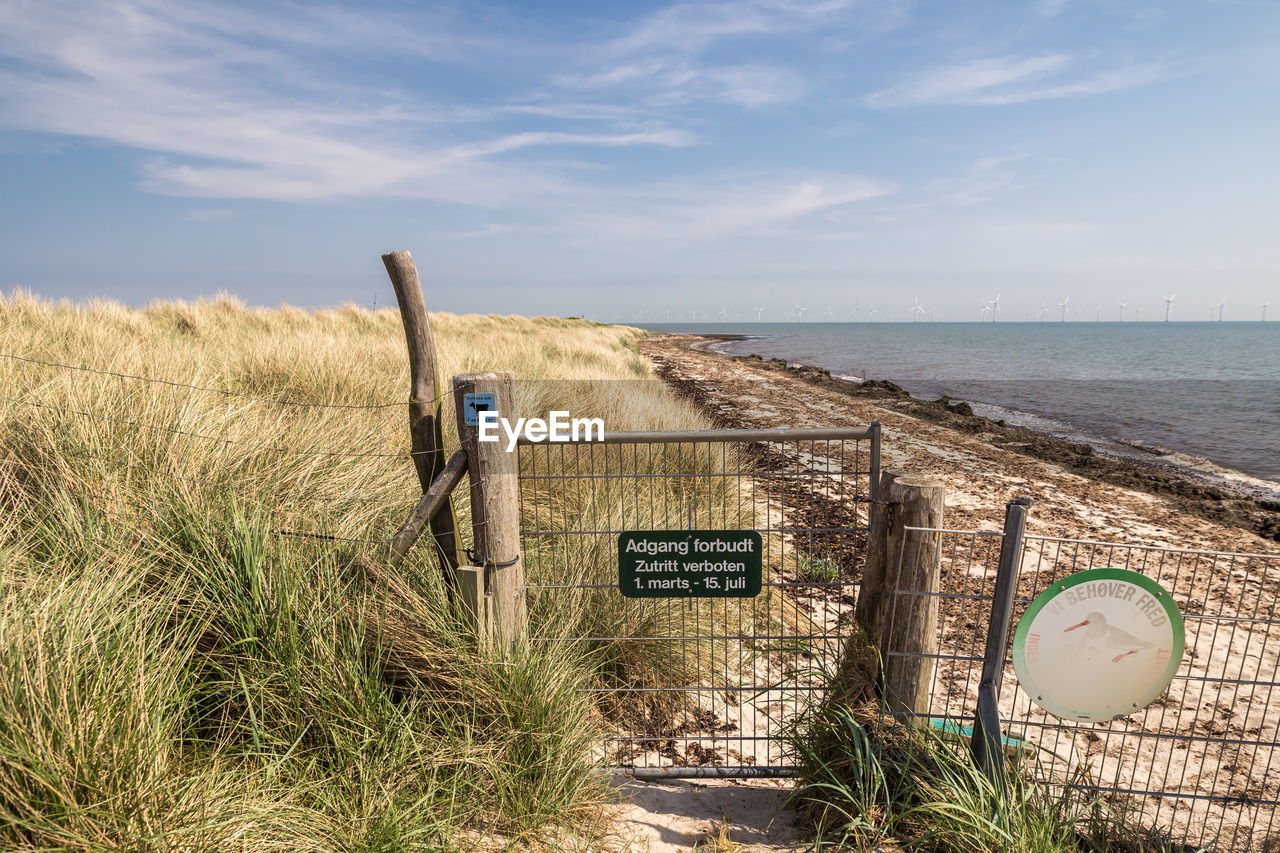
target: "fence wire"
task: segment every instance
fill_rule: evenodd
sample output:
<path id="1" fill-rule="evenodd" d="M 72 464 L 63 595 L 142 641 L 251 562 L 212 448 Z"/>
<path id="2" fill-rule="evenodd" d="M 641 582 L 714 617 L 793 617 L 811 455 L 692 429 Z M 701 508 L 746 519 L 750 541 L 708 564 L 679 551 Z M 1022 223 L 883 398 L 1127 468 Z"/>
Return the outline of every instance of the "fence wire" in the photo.
<path id="1" fill-rule="evenodd" d="M 1280 662 L 1280 556 L 1190 550 L 1026 535 L 1023 544 L 1013 618 L 1014 625 L 1033 599 L 1055 581 L 1087 568 L 1127 568 L 1152 578 L 1170 591 L 1185 619 L 1186 651 L 1169 691 L 1144 710 L 1099 724 L 1064 722 L 1037 707 L 1017 682 L 1007 647 L 1000 715 L 1010 747 L 1041 780 L 1093 792 L 1137 825 L 1169 832 L 1173 839 L 1220 850 L 1271 850 L 1280 840 L 1276 814 L 1280 801 L 1280 686 L 1277 673 Z M 930 717 L 944 731 L 971 723 L 976 706 L 985 639 L 1002 538 L 997 532 L 937 530 L 941 552 L 941 584 L 936 594 L 939 605 L 939 651 L 932 681 Z"/>
<path id="2" fill-rule="evenodd" d="M 873 455 L 868 430 L 847 430 L 848 438 L 803 441 L 803 430 L 790 430 L 800 437 L 781 440 L 764 430 L 756 441 L 660 441 L 590 444 L 524 445 L 520 462 L 522 545 L 534 635 L 583 643 L 604 661 L 599 680 L 588 689 L 613 730 L 600 757 L 603 763 L 642 775 L 787 775 L 791 770 L 783 740 L 789 719 L 824 690 L 821 671 L 837 662 L 865 553 Z M 618 587 L 617 539 L 626 530 L 756 530 L 762 537 L 764 570 L 762 592 L 756 598 L 624 599 Z"/>
<path id="3" fill-rule="evenodd" d="M 278 406 L 325 410 L 380 410 L 403 407 L 409 403 L 347 404 L 277 399 L 0 352 L 0 358 L 22 367 L 22 382 L 14 386 L 22 396 L 1 395 L 0 417 L 15 417 L 21 409 L 50 413 L 48 417 L 82 421 L 84 432 L 63 428 L 43 430 L 44 438 L 61 440 L 47 447 L 49 462 L 61 466 L 73 458 L 96 462 L 90 477 L 73 488 L 71 478 L 54 477 L 68 493 L 114 512 L 126 509 L 146 516 L 155 512 L 153 486 L 158 483 L 183 490 L 200 489 L 246 501 L 270 520 L 272 536 L 371 545 L 387 545 L 391 537 L 340 535 L 317 521 L 357 504 L 367 507 L 367 513 L 417 501 L 417 495 L 394 489 L 381 493 L 314 489 L 317 472 L 306 467 L 309 460 L 318 459 L 330 466 L 376 459 L 379 465 L 393 464 L 382 460 L 411 460 L 425 452 L 391 452 L 353 447 L 337 449 L 293 448 L 229 437 L 225 432 L 187 430 L 177 423 L 149 423 L 114 410 L 108 413 L 96 408 L 97 399 L 86 391 L 87 403 L 68 405 L 66 401 L 32 399 L 39 387 L 26 374 L 26 368 L 45 368 L 61 372 L 75 372 L 137 382 L 164 390 L 175 400 L 178 394 L 210 393 L 262 406 Z M 122 437 L 121 448 L 133 448 L 137 436 L 149 433 L 200 440 L 218 450 L 220 476 L 207 470 L 180 448 L 169 446 L 162 458 L 150 453 L 140 456 L 128 449 L 106 453 L 99 448 L 101 436 L 113 427 Z M 280 471 L 268 471 L 262 462 L 279 458 L 288 467 L 292 484 L 279 481 Z M 222 425 L 232 427 L 242 414 L 226 412 Z M 0 462 L 10 470 L 18 463 L 12 458 Z M 299 519 L 311 530 L 292 529 Z M 325 506 L 325 512 L 317 512 L 316 503 Z"/>

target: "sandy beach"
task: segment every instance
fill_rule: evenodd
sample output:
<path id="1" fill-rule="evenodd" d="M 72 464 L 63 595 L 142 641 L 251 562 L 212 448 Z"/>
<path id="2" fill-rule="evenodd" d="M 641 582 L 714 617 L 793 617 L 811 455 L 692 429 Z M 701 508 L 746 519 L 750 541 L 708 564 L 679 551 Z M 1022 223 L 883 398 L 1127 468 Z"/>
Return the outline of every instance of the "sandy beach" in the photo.
<path id="1" fill-rule="evenodd" d="M 858 384 L 831 377 L 826 371 L 745 357 L 732 358 L 707 351 L 714 339 L 680 335 L 656 335 L 641 341 L 641 350 L 667 384 L 703 408 L 717 424 L 726 427 L 860 426 L 879 421 L 883 430 L 882 458 L 885 469 L 931 475 L 946 484 L 945 527 L 961 530 L 999 531 L 1006 502 L 1021 495 L 1034 498 L 1027 534 L 1169 548 L 1259 554 L 1280 554 L 1280 506 L 1268 499 L 1272 484 L 1224 471 L 1213 477 L 1164 460 L 1140 461 L 1102 457 L 1081 446 L 972 416 L 963 405 L 914 400 L 889 383 Z M 745 850 L 796 850 L 797 833 L 791 813 L 778 811 L 787 794 L 787 784 L 667 782 L 663 785 L 627 784 L 634 801 L 621 815 L 624 834 L 652 851 L 683 850 L 727 827 Z M 1277 638 L 1232 631 L 1230 636 L 1187 628 L 1194 673 L 1204 661 L 1229 661 L 1221 675 L 1268 680 L 1273 678 Z M 1144 741 L 1140 752 L 1122 742 L 1122 749 L 1099 757 L 1103 771 L 1135 760 L 1209 778 L 1211 770 L 1243 764 L 1208 746 L 1173 747 L 1162 741 Z M 1255 609 L 1280 590 L 1280 577 L 1257 577 L 1233 568 L 1220 578 L 1212 571 L 1194 575 L 1193 600 L 1255 600 Z M 1225 715 L 1220 729 L 1267 741 L 1272 725 L 1262 721 L 1268 696 L 1232 689 L 1226 703 L 1237 703 L 1238 716 Z M 1162 703 L 1174 710 L 1170 725 L 1192 720 L 1208 734 L 1219 734 L 1213 715 L 1201 720 L 1202 686 L 1177 683 Z M 935 696 L 936 712 L 971 713 L 972 693 L 962 683 Z M 1240 769 L 1239 786 L 1273 796 L 1265 767 Z M 942 646 L 960 643 L 957 615 L 943 610 Z M 944 575 L 960 564 L 958 554 L 944 557 Z M 1012 690 L 1006 690 L 1003 712 L 1014 712 Z M 1018 707 L 1018 715 L 1042 714 L 1038 709 Z M 695 797 L 700 808 L 674 807 Z M 1164 715 L 1150 732 L 1164 730 Z M 1196 819 L 1187 811 L 1172 820 Z M 1267 646 L 1267 661 L 1255 652 Z M 944 664 L 940 678 L 953 674 Z"/>

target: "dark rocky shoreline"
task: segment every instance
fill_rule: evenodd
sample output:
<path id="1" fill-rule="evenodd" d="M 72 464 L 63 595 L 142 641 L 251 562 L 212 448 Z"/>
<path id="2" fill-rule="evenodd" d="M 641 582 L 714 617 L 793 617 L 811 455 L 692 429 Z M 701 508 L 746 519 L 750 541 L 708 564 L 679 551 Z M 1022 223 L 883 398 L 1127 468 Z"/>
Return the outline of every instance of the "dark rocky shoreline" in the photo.
<path id="1" fill-rule="evenodd" d="M 881 406 L 982 438 L 994 447 L 1057 464 L 1070 473 L 1165 498 L 1178 509 L 1218 523 L 1239 527 L 1271 540 L 1280 542 L 1280 501 L 1269 495 L 1257 494 L 1245 484 L 1218 480 L 1210 474 L 1160 460 L 1160 451 L 1134 446 L 1134 454 L 1149 453 L 1151 459 L 1133 458 L 1106 452 L 1086 443 L 1072 441 L 974 414 L 968 403 L 946 399 L 928 400 L 918 399 L 899 386 L 883 379 L 859 382 L 834 377 L 829 370 L 807 364 L 790 364 L 781 358 L 766 359 L 759 355 L 731 356 L 720 354 L 708 348 L 712 342 L 745 339 L 743 335 L 689 335 L 689 347 L 723 358 L 750 363 L 759 368 L 783 372 L 803 382 L 867 400 Z"/>

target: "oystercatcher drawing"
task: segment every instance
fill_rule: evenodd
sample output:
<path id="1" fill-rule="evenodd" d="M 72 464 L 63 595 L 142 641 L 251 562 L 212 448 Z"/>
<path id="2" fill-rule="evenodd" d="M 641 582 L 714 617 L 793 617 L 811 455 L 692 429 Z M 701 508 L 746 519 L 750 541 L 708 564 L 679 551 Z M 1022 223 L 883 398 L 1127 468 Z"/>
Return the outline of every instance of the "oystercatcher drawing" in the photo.
<path id="1" fill-rule="evenodd" d="M 1083 636 L 1086 642 L 1099 645 L 1106 650 L 1119 650 L 1122 652 L 1111 659 L 1113 663 L 1118 663 L 1126 657 L 1133 655 L 1144 649 L 1153 648 L 1154 644 L 1144 641 L 1117 627 L 1108 625 L 1103 614 L 1096 611 L 1088 612 L 1084 621 L 1064 629 L 1063 633 L 1074 631 L 1080 628 L 1086 628 Z"/>

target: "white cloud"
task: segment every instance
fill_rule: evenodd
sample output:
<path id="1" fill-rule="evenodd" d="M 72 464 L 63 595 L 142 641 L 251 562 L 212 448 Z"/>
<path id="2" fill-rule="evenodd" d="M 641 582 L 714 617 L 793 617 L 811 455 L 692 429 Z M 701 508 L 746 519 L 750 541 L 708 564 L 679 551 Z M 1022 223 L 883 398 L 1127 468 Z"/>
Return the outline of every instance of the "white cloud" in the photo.
<path id="1" fill-rule="evenodd" d="M 74 3 L 43 0 L 0 6 L 0 100 L 0 127 L 102 140 L 155 153 L 145 167 L 146 187 L 155 192 L 198 197 L 294 200 L 357 196 L 405 196 L 473 204 L 499 204 L 528 194 L 566 191 L 563 181 L 506 155 L 535 146 L 617 147 L 628 146 L 677 147 L 695 143 L 690 133 L 656 125 L 620 127 L 602 116 L 590 133 L 536 130 L 500 134 L 472 124 L 490 119 L 502 110 L 461 111 L 450 105 L 428 104 L 357 83 L 342 65 L 355 54 L 382 51 L 401 59 L 457 50 L 436 22 L 324 7 L 269 10 L 265 7 L 148 0 L 114 3 Z M 435 123 L 466 126 L 445 138 L 430 132 Z M 474 45 L 476 40 L 462 33 L 459 42 Z"/>
<path id="2" fill-rule="evenodd" d="M 618 213 L 616 208 L 584 211 L 570 223 L 576 240 L 588 244 L 642 247 L 647 250 L 684 248 L 729 237 L 773 235 L 781 228 L 792 226 L 816 214 L 897 192 L 895 184 L 849 175 L 825 175 L 782 181 L 740 181 L 727 185 L 706 185 L 698 187 L 658 187 L 646 195 L 634 195 L 626 199 L 626 213 Z"/>
<path id="3" fill-rule="evenodd" d="M 772 2 L 768 0 L 748 0 L 748 2 L 680 3 L 654 12 L 641 21 L 628 33 L 610 43 L 608 52 L 616 54 L 644 53 L 658 51 L 691 55 L 701 53 L 717 40 L 762 35 L 777 35 L 785 32 L 812 28 L 854 7 L 854 0 L 813 0 L 809 2 Z"/>
<path id="4" fill-rule="evenodd" d="M 929 182 L 925 188 L 926 195 L 933 203 L 958 206 L 972 206 L 986 203 L 1005 191 L 1025 188 L 1027 184 L 1019 181 L 1018 173 L 1009 165 L 1023 159 L 1025 155 L 1016 154 L 980 158 L 973 163 L 965 174 L 957 177 L 940 179 Z"/>
<path id="5" fill-rule="evenodd" d="M 619 65 L 600 72 L 581 76 L 563 75 L 556 80 L 562 86 L 592 90 L 627 89 L 644 105 L 657 107 L 696 102 L 730 103 L 750 109 L 776 103 L 793 101 L 804 93 L 806 86 L 800 75 L 790 69 L 762 64 L 707 66 L 681 59 L 649 58 L 642 62 Z"/>
<path id="6" fill-rule="evenodd" d="M 1075 62 L 1061 53 L 1027 57 L 1001 57 L 976 60 L 921 72 L 905 82 L 869 95 L 866 102 L 873 107 L 901 107 L 921 105 L 1006 105 L 1032 101 L 1096 95 L 1141 86 L 1171 77 L 1169 70 L 1160 66 L 1128 67 L 1070 78 L 1065 74 Z"/>
<path id="7" fill-rule="evenodd" d="M 814 2 L 795 2 L 791 0 L 753 0 L 733 3 L 679 3 L 649 14 L 634 24 L 629 31 L 586 54 L 587 71 L 559 76 L 557 82 L 561 87 L 595 90 L 622 90 L 641 104 L 664 105 L 704 102 L 730 103 L 749 109 L 798 100 L 808 89 L 803 77 L 792 68 L 764 60 L 750 63 L 716 61 L 707 57 L 720 42 L 748 39 L 776 41 L 797 36 L 808 36 L 829 27 L 858 6 L 853 0 L 818 0 Z"/>

